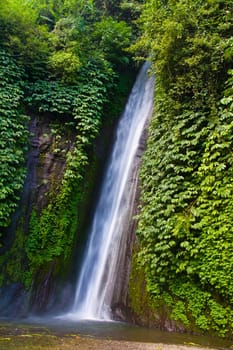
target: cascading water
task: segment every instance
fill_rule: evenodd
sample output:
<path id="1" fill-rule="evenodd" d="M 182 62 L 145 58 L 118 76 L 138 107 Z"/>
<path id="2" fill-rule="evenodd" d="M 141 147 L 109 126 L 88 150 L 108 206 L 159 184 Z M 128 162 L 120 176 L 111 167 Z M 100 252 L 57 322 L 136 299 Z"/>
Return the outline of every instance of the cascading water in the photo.
<path id="1" fill-rule="evenodd" d="M 130 221 L 130 212 L 135 190 L 131 191 L 128 185 L 135 171 L 134 163 L 140 140 L 147 121 L 152 112 L 153 100 L 153 77 L 147 77 L 148 65 L 146 62 L 141 70 L 133 88 L 124 112 L 120 120 L 117 130 L 116 138 L 106 172 L 99 200 L 97 204 L 80 274 L 78 279 L 74 303 L 71 311 L 68 317 L 80 319 L 111 319 L 111 301 L 115 285 L 119 260 L 120 252 L 125 244 L 127 238 L 124 230 L 126 221 Z"/>

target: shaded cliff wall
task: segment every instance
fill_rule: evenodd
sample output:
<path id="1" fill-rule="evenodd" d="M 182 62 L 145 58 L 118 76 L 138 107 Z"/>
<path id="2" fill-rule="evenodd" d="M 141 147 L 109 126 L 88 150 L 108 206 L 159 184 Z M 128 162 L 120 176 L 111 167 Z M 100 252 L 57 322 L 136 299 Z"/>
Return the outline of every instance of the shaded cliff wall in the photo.
<path id="1" fill-rule="evenodd" d="M 67 154 L 74 148 L 75 135 L 72 130 L 65 129 L 54 120 L 45 116 L 32 116 L 29 124 L 30 138 L 30 147 L 27 158 L 27 175 L 18 208 L 12 219 L 12 223 L 8 229 L 8 237 L 10 237 L 4 254 L 5 262 L 1 270 L 4 279 L 1 291 L 2 298 L 1 307 L 5 311 L 7 315 L 10 313 L 18 315 L 25 312 L 34 297 L 32 292 L 33 288 L 30 285 L 33 277 L 30 268 L 27 255 L 30 248 L 30 240 L 31 222 L 33 213 L 39 216 L 43 208 L 47 207 L 50 200 L 48 194 L 54 192 L 58 191 L 65 171 Z M 51 291 L 52 285 L 51 278 L 55 271 L 57 262 L 53 260 L 42 267 L 43 272 L 38 272 L 34 282 L 34 287 L 36 283 L 36 294 L 40 294 L 40 298 L 36 297 L 36 301 L 41 307 L 46 301 Z M 41 268 L 39 260 L 38 267 Z"/>
<path id="2" fill-rule="evenodd" d="M 71 201 L 69 214 L 72 210 L 73 212 L 67 219 L 67 237 L 63 237 L 63 248 L 66 252 L 59 257 L 51 259 L 48 263 L 43 265 L 36 273 L 31 290 L 31 304 L 30 309 L 37 313 L 41 312 L 61 310 L 68 307 L 72 302 L 74 291 L 74 284 L 76 280 L 77 271 L 82 258 L 83 249 L 86 239 L 86 235 L 90 222 L 101 180 L 101 176 L 104 170 L 105 161 L 111 142 L 114 126 L 114 121 L 103 126 L 99 136 L 98 135 L 89 153 L 88 167 L 84 166 L 83 176 L 79 185 L 71 194 Z M 42 157 L 37 166 L 39 187 L 35 199 L 35 207 L 41 214 L 43 218 L 44 208 L 50 207 L 50 203 L 56 198 L 56 194 L 62 191 L 64 175 L 67 167 L 67 155 L 72 154 L 76 148 L 75 142 L 77 137 L 74 132 L 68 130 L 62 135 L 46 135 L 45 144 L 42 148 L 43 152 Z M 59 219 L 62 215 L 62 208 L 59 207 Z M 73 235 L 69 237 L 70 231 Z M 47 198 L 49 193 L 50 200 Z M 68 244 L 65 248 L 64 244 Z"/>
<path id="3" fill-rule="evenodd" d="M 43 229 L 42 225 L 36 227 L 35 222 L 38 222 L 43 212 L 51 204 L 51 197 L 59 193 L 67 164 L 67 155 L 72 152 L 75 146 L 75 130 L 64 126 L 61 122 L 53 118 L 45 116 L 32 117 L 31 126 L 31 149 L 29 156 L 28 176 L 26 180 L 25 186 L 30 188 L 28 192 L 28 202 L 24 225 L 26 229 L 24 232 L 28 237 L 26 245 L 27 254 L 32 250 L 31 254 L 33 254 L 33 249 L 29 247 L 33 242 L 33 235 L 39 235 Z M 71 287 L 68 282 L 65 287 L 66 295 L 61 295 L 64 282 L 59 287 L 59 275 L 68 268 L 63 261 L 63 257 L 55 256 L 51 258 L 51 255 L 48 260 L 39 261 L 37 270 L 33 265 L 30 272 L 30 265 L 27 272 L 31 273 L 29 285 L 32 277 L 33 283 L 30 287 L 30 295 L 28 308 L 35 312 L 49 309 L 59 300 L 61 307 L 64 305 L 64 301 L 71 295 Z M 37 258 L 39 258 L 38 247 L 35 247 Z M 53 241 L 54 249 L 56 249 L 56 242 Z M 48 241 L 43 244 L 48 247 Z M 39 242 L 43 245 L 42 238 Z M 57 301 L 55 295 L 57 294 L 58 299 Z M 49 247 L 47 254 L 51 249 Z M 78 209 L 76 209 L 78 216 Z M 33 228 L 35 232 L 32 232 Z"/>

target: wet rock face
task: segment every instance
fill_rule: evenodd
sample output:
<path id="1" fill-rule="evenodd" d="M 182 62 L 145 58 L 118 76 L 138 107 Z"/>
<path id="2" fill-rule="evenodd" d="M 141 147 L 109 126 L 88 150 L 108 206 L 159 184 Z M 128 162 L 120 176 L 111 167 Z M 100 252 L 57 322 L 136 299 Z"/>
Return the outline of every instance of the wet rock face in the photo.
<path id="1" fill-rule="evenodd" d="M 121 250 L 119 254 L 118 268 L 118 272 L 115 285 L 112 296 L 111 307 L 114 320 L 127 321 L 138 324 L 143 324 L 136 312 L 133 309 L 130 303 L 130 296 L 129 283 L 132 266 L 132 259 L 133 249 L 136 239 L 136 235 L 137 221 L 135 217 L 138 213 L 138 207 L 140 194 L 139 187 L 139 171 L 143 154 L 145 150 L 146 146 L 147 132 L 148 122 L 141 137 L 138 149 L 136 154 L 127 189 L 127 193 L 132 192 L 132 201 L 130 204 L 130 209 L 124 227 L 124 235 L 126 238 L 121 246 Z"/>
<path id="2" fill-rule="evenodd" d="M 74 144 L 75 136 L 70 133 L 69 136 L 57 123 L 51 123 L 47 117 L 34 117 L 30 125 L 31 141 L 31 149 L 28 158 L 28 177 L 27 182 L 31 188 L 31 194 L 33 194 L 31 200 L 38 211 L 45 207 L 48 203 L 48 197 L 46 193 L 53 191 L 56 193 L 58 189 L 65 170 L 67 153 L 72 150 Z"/>
<path id="3" fill-rule="evenodd" d="M 52 261 L 47 268 L 47 270 L 43 270 L 39 271 L 35 277 L 34 284 L 32 287 L 31 295 L 30 296 L 29 309 L 32 314 L 41 315 L 47 315 L 51 312 L 54 314 L 63 312 L 68 309 L 73 298 L 73 289 L 72 284 L 68 281 L 59 281 L 54 277 L 55 261 Z"/>

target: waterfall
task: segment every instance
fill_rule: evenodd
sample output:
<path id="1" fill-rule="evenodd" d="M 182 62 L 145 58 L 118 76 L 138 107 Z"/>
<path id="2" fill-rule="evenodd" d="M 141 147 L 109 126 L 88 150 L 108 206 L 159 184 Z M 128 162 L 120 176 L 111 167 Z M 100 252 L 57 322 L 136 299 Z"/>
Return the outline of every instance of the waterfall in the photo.
<path id="1" fill-rule="evenodd" d="M 111 319 L 111 301 L 118 272 L 119 260 L 120 253 L 127 239 L 125 229 L 127 223 L 131 220 L 130 216 L 132 211 L 132 199 L 136 190 L 129 186 L 130 179 L 135 178 L 135 159 L 139 145 L 140 140 L 147 121 L 151 114 L 153 103 L 153 85 L 154 81 L 153 77 L 148 78 L 148 63 L 145 63 L 140 72 L 130 95 L 124 111 L 118 125 L 116 135 L 115 141 L 105 175 L 99 199 L 96 208 L 79 277 L 77 282 L 75 300 L 69 316 L 73 318 L 82 319 Z"/>

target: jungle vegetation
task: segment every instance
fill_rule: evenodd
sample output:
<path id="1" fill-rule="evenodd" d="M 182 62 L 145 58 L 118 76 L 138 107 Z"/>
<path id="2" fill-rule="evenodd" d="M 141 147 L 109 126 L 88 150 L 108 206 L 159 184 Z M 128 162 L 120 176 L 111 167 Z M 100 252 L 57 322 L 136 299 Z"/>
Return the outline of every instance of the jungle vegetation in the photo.
<path id="1" fill-rule="evenodd" d="M 233 189 L 233 156 L 232 152 L 233 140 L 233 36 L 232 1 L 158 0 L 148 0 L 143 7 L 142 13 L 138 22 L 142 33 L 132 48 L 139 59 L 149 53 L 152 64 L 151 71 L 156 77 L 154 116 L 149 129 L 148 142 L 141 170 L 141 192 L 139 221 L 137 233 L 139 238 L 138 262 L 145 274 L 147 290 L 156 310 L 161 310 L 172 319 L 193 330 L 201 329 L 205 332 L 211 331 L 223 336 L 232 335 L 233 319 Z"/>
<path id="2" fill-rule="evenodd" d="M 148 132 L 148 140 L 140 174 L 140 210 L 137 229 L 138 247 L 136 252 L 137 268 L 143 271 L 151 307 L 157 312 L 162 310 L 170 318 L 190 330 L 216 333 L 221 336 L 231 336 L 233 324 L 233 245 L 232 241 L 233 201 L 233 160 L 232 156 L 233 114 L 233 37 L 232 0 L 147 0 L 143 1 L 97 0 L 0 0 L 0 132 L 0 240 L 3 248 L 7 239 L 5 232 L 18 205 L 26 174 L 26 158 L 29 147 L 28 125 L 33 114 L 44 115 L 59 120 L 66 133 L 72 131 L 75 135 L 75 146 L 67 155 L 65 172 L 61 183 L 48 194 L 48 205 L 39 212 L 37 207 L 32 210 L 27 234 L 18 231 L 12 247 L 0 257 L 1 268 L 0 283 L 21 283 L 29 289 L 37 270 L 58 259 L 66 264 L 70 257 L 78 225 L 77 209 L 89 185 L 84 185 L 86 174 L 92 163 L 94 142 L 106 119 L 114 119 L 119 115 L 129 88 L 127 72 L 133 67 L 132 55 L 139 62 L 149 57 L 151 64 L 151 73 L 156 75 L 154 114 Z"/>
<path id="3" fill-rule="evenodd" d="M 0 78 L 1 129 L 0 152 L 1 161 L 0 192 L 0 248 L 3 253 L 0 260 L 2 266 L 0 278 L 1 284 L 19 283 L 29 290 L 36 273 L 41 269 L 46 271 L 51 262 L 59 260 L 60 270 L 64 270 L 63 266 L 72 258 L 79 221 L 78 209 L 86 199 L 94 180 L 90 173 L 94 171 L 95 158 L 94 154 L 95 140 L 99 134 L 103 124 L 111 124 L 121 112 L 123 105 L 135 76 L 135 68 L 131 69 L 132 55 L 125 51 L 135 36 L 135 26 L 131 25 L 131 18 L 135 17 L 134 11 L 127 7 L 121 7 L 121 1 L 110 2 L 89 0 L 49 1 L 6 0 L 0 3 Z M 51 129 L 57 140 L 54 146 L 54 153 L 59 152 L 59 139 L 75 137 L 75 142 L 65 157 L 65 171 L 60 182 L 54 179 L 46 196 L 46 206 L 41 208 L 33 204 L 28 216 L 23 208 L 15 233 L 8 229 L 13 215 L 17 208 L 26 178 L 27 156 L 30 149 L 30 136 L 29 129 L 30 121 L 36 116 L 46 116 L 56 127 Z M 6 249 L 9 232 L 15 236 L 10 249 Z"/>

